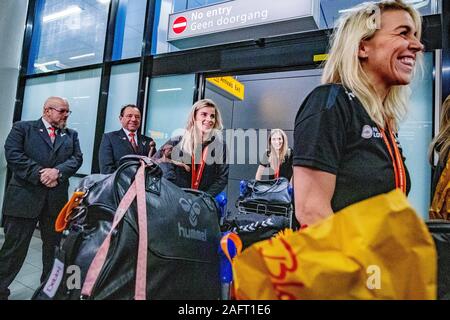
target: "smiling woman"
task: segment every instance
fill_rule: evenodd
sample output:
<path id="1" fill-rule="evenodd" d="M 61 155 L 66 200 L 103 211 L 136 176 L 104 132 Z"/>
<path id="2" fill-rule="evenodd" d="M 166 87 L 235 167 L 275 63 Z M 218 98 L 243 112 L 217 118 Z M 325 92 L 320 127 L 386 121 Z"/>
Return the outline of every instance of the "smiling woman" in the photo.
<path id="1" fill-rule="evenodd" d="M 351 204 L 397 188 L 407 194 L 411 186 L 409 176 L 397 137 L 398 123 L 405 116 L 409 89 L 407 85 L 411 82 L 417 62 L 421 58 L 423 47 L 420 41 L 421 33 L 421 18 L 416 10 L 400 0 L 386 0 L 376 3 L 364 3 L 344 12 L 333 35 L 329 58 L 325 65 L 322 79 L 323 85 L 315 89 L 305 100 L 299 110 L 295 121 L 294 144 L 294 184 L 297 219 L 303 224 L 312 224 Z"/>
<path id="2" fill-rule="evenodd" d="M 226 148 L 222 138 L 222 119 L 221 114 L 216 104 L 211 99 L 204 99 L 196 102 L 192 107 L 187 119 L 186 129 L 183 135 L 175 137 L 166 142 L 157 153 L 156 157 L 158 160 L 165 159 L 172 159 L 169 161 L 165 160 L 164 170 L 164 176 L 180 187 L 189 188 L 205 191 L 213 196 L 217 195 L 227 186 L 229 166 L 226 162 Z M 169 146 L 173 146 L 172 150 L 169 155 L 165 150 Z"/>

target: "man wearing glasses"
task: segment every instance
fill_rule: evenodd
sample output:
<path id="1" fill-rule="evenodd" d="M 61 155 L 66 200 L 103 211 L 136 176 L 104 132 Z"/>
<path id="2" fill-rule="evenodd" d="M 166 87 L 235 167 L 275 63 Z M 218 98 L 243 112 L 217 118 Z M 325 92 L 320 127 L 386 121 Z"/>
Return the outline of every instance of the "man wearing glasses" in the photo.
<path id="1" fill-rule="evenodd" d="M 139 130 L 141 122 L 141 113 L 138 107 L 132 104 L 129 104 L 122 107 L 120 113 L 119 118 L 122 128 L 119 130 L 106 133 L 103 135 L 99 151 L 99 159 L 100 173 L 105 174 L 113 173 L 119 166 L 119 162 L 122 157 L 126 155 L 133 154 L 151 157 L 156 151 L 156 145 L 152 138 L 140 134 Z"/>
<path id="2" fill-rule="evenodd" d="M 0 299 L 7 299 L 9 295 L 8 287 L 12 282 L 23 265 L 33 233 L 38 221 L 41 234 L 43 270 L 41 276 L 41 283 L 49 276 L 53 263 L 55 246 L 59 245 L 60 235 L 55 232 L 54 226 L 57 215 L 68 199 L 69 178 L 75 174 L 82 164 L 82 155 L 77 132 L 66 127 L 67 119 L 71 112 L 67 101 L 59 97 L 49 97 L 44 104 L 42 117 L 34 121 L 20 121 L 15 123 L 5 142 L 5 154 L 8 166 L 12 173 L 4 199 L 3 208 L 3 220 L 5 235 L 5 240 L 0 252 Z"/>

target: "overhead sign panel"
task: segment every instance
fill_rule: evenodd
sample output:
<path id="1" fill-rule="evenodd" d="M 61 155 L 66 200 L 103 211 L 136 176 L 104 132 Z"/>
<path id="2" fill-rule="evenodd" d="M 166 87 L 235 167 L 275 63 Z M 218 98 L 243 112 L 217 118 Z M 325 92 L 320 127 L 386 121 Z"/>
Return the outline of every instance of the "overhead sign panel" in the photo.
<path id="1" fill-rule="evenodd" d="M 190 48 L 246 40 L 317 29 L 319 18 L 319 0 L 259 0 L 255 1 L 243 0 L 235 0 L 169 15 L 168 41 L 180 48 Z"/>
<path id="2" fill-rule="evenodd" d="M 207 85 L 210 89 L 219 93 L 223 95 L 223 91 L 228 94 L 224 95 L 233 100 L 244 100 L 244 94 L 245 88 L 243 84 L 234 78 L 230 76 L 223 77 L 218 77 L 206 78 Z M 215 90 L 216 87 L 224 91 Z M 213 85 L 215 86 L 209 86 L 208 83 Z"/>

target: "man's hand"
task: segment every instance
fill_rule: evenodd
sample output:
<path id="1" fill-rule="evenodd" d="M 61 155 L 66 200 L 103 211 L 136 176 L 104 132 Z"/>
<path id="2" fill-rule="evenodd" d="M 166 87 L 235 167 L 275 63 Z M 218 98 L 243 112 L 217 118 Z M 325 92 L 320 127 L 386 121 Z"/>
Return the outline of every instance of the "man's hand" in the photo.
<path id="1" fill-rule="evenodd" d="M 58 185 L 59 171 L 58 169 L 52 168 L 44 168 L 39 171 L 40 175 L 40 179 L 41 183 L 50 188 L 52 188 Z"/>

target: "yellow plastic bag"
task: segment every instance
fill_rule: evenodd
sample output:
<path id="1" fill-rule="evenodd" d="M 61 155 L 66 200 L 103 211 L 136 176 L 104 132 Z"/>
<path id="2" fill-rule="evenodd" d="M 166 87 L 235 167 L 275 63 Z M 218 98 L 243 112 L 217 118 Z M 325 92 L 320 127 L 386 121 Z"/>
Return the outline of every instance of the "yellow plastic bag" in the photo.
<path id="1" fill-rule="evenodd" d="M 437 258 L 434 243 L 425 224 L 416 214 L 400 191 L 394 191 L 352 205 L 323 221 L 298 232 L 289 232 L 272 239 L 257 243 L 247 249 L 233 261 L 235 296 L 239 299 L 420 299 L 436 299 L 437 282 Z"/>

